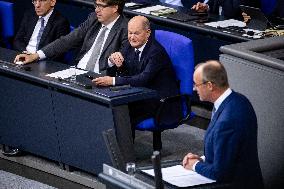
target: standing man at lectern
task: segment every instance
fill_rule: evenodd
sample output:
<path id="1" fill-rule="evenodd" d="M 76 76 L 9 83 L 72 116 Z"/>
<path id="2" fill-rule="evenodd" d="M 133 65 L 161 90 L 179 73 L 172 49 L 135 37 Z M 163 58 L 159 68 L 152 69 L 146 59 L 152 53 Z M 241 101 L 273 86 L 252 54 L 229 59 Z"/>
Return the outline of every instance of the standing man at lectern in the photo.
<path id="1" fill-rule="evenodd" d="M 165 50 L 155 39 L 151 34 L 150 24 L 148 18 L 141 16 L 135 16 L 128 22 L 128 39 L 129 43 L 123 48 L 121 52 L 112 53 L 109 59 L 113 66 L 108 69 L 109 76 L 100 77 L 93 80 L 96 85 L 102 86 L 125 85 L 129 84 L 129 85 L 137 87 L 145 87 L 156 90 L 159 96 L 157 99 L 145 100 L 129 104 L 129 111 L 133 134 L 134 138 L 135 125 L 147 118 L 152 117 L 156 114 L 160 99 L 166 97 L 173 96 L 178 94 L 178 85 L 172 66 L 170 58 Z M 173 105 L 173 112 L 171 112 L 172 117 L 176 116 L 180 116 L 179 105 Z"/>
<path id="2" fill-rule="evenodd" d="M 32 4 L 34 5 L 34 10 L 26 11 L 21 23 L 20 27 L 17 33 L 13 42 L 13 49 L 21 52 L 25 51 L 30 53 L 34 53 L 38 50 L 42 48 L 60 37 L 66 35 L 70 32 L 70 25 L 67 19 L 60 14 L 59 12 L 54 9 L 57 0 L 32 0 Z M 55 59 L 58 60 L 63 60 L 63 57 Z"/>
<path id="3" fill-rule="evenodd" d="M 86 21 L 84 22 L 72 32 L 65 36 L 64 36 L 31 55 L 21 54 L 16 56 L 15 62 L 23 60 L 24 64 L 43 59 L 47 57 L 50 58 L 61 54 L 75 47 L 81 47 L 80 51 L 76 59 L 78 63 L 77 67 L 98 73 L 104 72 L 108 66 L 108 58 L 110 54 L 121 49 L 127 40 L 127 21 L 122 14 L 125 1 L 123 0 L 95 0 L 95 13 L 91 13 Z"/>
<path id="4" fill-rule="evenodd" d="M 204 142 L 204 156 L 199 156 L 195 154 L 189 153 L 183 158 L 183 166 L 187 169 L 195 171 L 204 176 L 219 182 L 228 182 L 232 184 L 232 188 L 241 189 L 257 188 L 259 189 L 263 188 L 263 184 L 261 171 L 259 163 L 257 147 L 257 119 L 253 107 L 246 97 L 236 92 L 232 91 L 229 87 L 226 70 L 220 62 L 216 61 L 209 61 L 197 65 L 194 75 L 194 87 L 198 94 L 201 101 L 208 101 L 214 103 L 214 107 L 212 113 L 211 121 L 206 132 Z"/>
<path id="5" fill-rule="evenodd" d="M 245 5 L 253 7 L 260 7 L 260 0 L 204 0 L 203 2 L 199 2 L 196 4 L 192 6 L 192 9 L 200 12 L 204 12 L 208 11 L 208 12 L 224 16 L 228 18 L 233 18 L 240 19 L 242 18 L 241 14 L 240 5 Z"/>

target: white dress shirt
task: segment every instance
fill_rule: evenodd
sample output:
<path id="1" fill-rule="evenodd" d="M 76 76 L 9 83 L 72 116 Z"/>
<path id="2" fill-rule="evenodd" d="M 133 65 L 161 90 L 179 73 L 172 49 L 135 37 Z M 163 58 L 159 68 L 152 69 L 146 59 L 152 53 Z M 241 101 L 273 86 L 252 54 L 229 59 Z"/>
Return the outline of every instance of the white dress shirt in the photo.
<path id="1" fill-rule="evenodd" d="M 37 49 L 36 48 L 37 42 L 37 38 L 41 25 L 41 20 L 42 16 L 39 16 L 39 18 L 36 24 L 32 35 L 26 48 L 26 51 L 31 53 L 35 53 Z M 47 24 L 50 17 L 53 12 L 53 8 L 47 15 L 43 16 L 44 22 L 44 26 L 45 28 Z"/>
<path id="2" fill-rule="evenodd" d="M 101 56 L 101 53 L 102 51 L 107 38 L 110 32 L 110 31 L 117 20 L 118 20 L 119 16 L 116 19 L 107 25 L 102 25 L 102 26 L 96 37 L 96 38 L 91 48 L 90 49 L 83 57 L 79 62 L 77 66 L 78 68 L 85 69 L 88 61 L 89 61 L 90 58 L 96 43 L 98 37 L 102 31 L 103 26 L 104 26 L 108 29 L 107 30 L 105 34 L 102 46 L 99 57 Z M 101 58 L 98 58 L 95 64 L 94 71 L 95 73 L 99 73 L 99 59 Z"/>
<path id="3" fill-rule="evenodd" d="M 160 2 L 164 2 L 165 3 L 179 6 L 183 6 L 181 2 L 181 0 L 160 0 Z"/>

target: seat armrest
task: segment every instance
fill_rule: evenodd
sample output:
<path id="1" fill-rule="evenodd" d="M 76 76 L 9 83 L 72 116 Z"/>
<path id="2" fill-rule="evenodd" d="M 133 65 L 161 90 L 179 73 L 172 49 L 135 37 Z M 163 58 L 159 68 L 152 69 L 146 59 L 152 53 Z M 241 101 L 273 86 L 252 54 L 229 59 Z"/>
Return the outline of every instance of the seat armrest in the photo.
<path id="1" fill-rule="evenodd" d="M 191 97 L 187 94 L 184 94 L 180 95 L 172 96 L 160 99 L 160 104 L 157 112 L 155 116 L 155 124 L 158 126 L 182 124 L 184 122 L 189 119 L 191 111 L 190 98 Z"/>

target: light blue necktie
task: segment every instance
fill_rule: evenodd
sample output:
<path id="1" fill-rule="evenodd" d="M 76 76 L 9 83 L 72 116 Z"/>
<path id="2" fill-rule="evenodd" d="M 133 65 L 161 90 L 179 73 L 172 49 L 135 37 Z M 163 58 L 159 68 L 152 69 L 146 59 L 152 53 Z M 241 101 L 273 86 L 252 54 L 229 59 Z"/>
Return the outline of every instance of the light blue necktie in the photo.
<path id="1" fill-rule="evenodd" d="M 216 112 L 215 106 L 213 106 L 213 108 L 211 116 L 211 121 L 213 119 L 214 115 Z"/>
<path id="2" fill-rule="evenodd" d="M 37 40 L 36 49 L 38 50 L 39 45 L 41 37 L 43 33 L 44 29 L 44 18 L 42 17 L 40 18 L 41 26 L 37 36 Z"/>

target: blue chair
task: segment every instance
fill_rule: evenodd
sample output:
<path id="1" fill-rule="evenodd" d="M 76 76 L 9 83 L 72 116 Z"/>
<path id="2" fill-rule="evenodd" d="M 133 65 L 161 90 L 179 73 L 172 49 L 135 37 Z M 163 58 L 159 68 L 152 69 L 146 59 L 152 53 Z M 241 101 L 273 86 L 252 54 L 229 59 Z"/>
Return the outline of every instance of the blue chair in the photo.
<path id="1" fill-rule="evenodd" d="M 1 38 L 3 39 L 6 46 L 6 47 L 11 48 L 11 43 L 10 45 L 9 41 L 14 35 L 14 24 L 13 7 L 13 3 L 2 1 L 0 1 L 0 21 L 1 27 L 0 25 L 1 31 Z"/>
<path id="2" fill-rule="evenodd" d="M 261 0 L 261 9 L 263 13 L 267 14 L 271 14 L 275 8 L 277 0 Z"/>
<path id="3" fill-rule="evenodd" d="M 160 100 L 161 104 L 158 111 L 156 116 L 145 120 L 136 125 L 136 130 L 149 131 L 153 131 L 153 150 L 162 150 L 161 132 L 168 129 L 172 129 L 177 127 L 184 122 L 189 119 L 191 115 L 190 98 L 193 92 L 193 80 L 194 62 L 194 58 L 192 42 L 191 40 L 181 35 L 171 32 L 159 30 L 155 30 L 155 37 L 160 44 L 165 48 L 168 54 L 171 59 L 175 73 L 180 85 L 180 96 L 170 97 Z M 167 105 L 177 100 L 181 100 L 182 104 L 182 109 L 183 117 L 182 119 L 169 124 L 166 118 L 170 115 L 163 115 L 163 109 L 167 109 Z"/>

